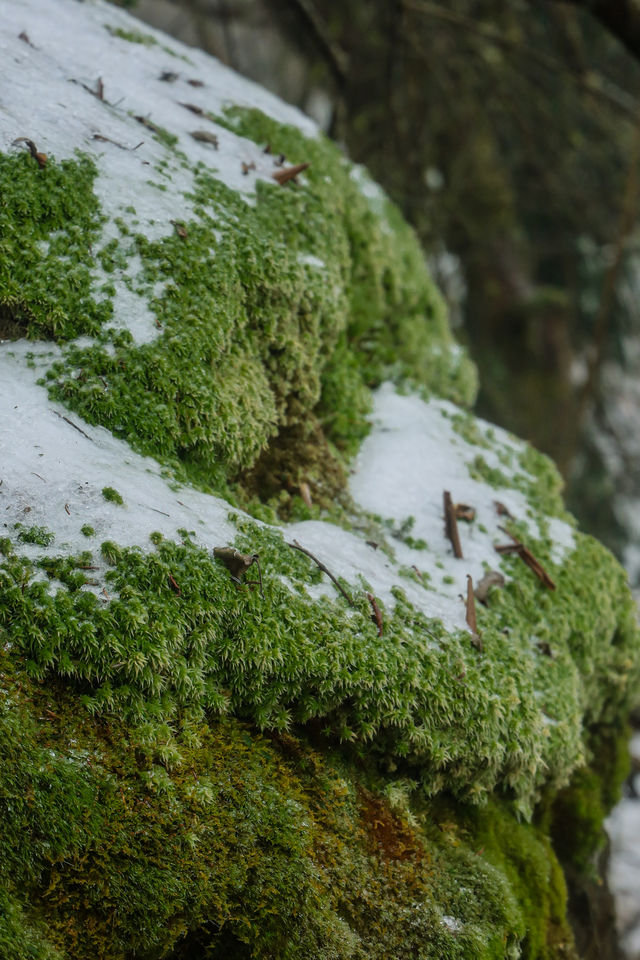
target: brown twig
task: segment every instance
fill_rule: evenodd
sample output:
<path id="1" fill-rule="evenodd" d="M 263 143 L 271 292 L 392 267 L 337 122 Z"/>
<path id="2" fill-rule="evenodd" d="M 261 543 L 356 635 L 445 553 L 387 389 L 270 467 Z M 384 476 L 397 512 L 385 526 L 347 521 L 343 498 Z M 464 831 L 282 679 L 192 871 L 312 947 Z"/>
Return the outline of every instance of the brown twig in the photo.
<path id="1" fill-rule="evenodd" d="M 86 438 L 93 442 L 92 438 L 83 430 L 74 423 L 67 417 L 61 414 L 56 411 L 52 411 L 61 419 L 62 419 L 80 433 Z"/>
<path id="2" fill-rule="evenodd" d="M 277 171 L 272 174 L 272 178 L 282 185 L 291 180 L 295 180 L 298 175 L 310 166 L 310 162 L 305 162 L 289 167 Z"/>
<path id="3" fill-rule="evenodd" d="M 174 577 L 170 574 L 168 574 L 168 579 L 171 586 L 174 590 L 176 592 L 177 596 L 181 596 L 181 590 L 177 582 Z"/>
<path id="4" fill-rule="evenodd" d="M 467 574 L 467 587 L 466 610 L 466 622 L 470 629 L 472 636 L 472 643 L 478 650 L 482 650 L 482 644 L 479 633 L 477 629 L 477 623 L 475 603 L 475 598 L 472 577 Z"/>
<path id="5" fill-rule="evenodd" d="M 135 147 L 128 147 L 125 145 L 106 136 L 102 135 L 96 132 L 92 137 L 92 139 L 97 141 L 110 143 L 116 146 L 121 149 L 128 151 L 134 151 L 138 149 L 142 144 L 143 146 L 144 141 L 140 141 Z"/>
<path id="6" fill-rule="evenodd" d="M 352 599 L 329 569 L 314 555 L 308 550 L 300 545 L 295 539 L 293 542 L 288 543 L 289 546 L 300 551 L 309 557 L 331 580 L 342 595 L 352 607 L 355 605 Z"/>
<path id="7" fill-rule="evenodd" d="M 378 630 L 378 635 L 380 638 L 383 634 L 383 618 L 378 604 L 375 598 L 371 593 L 367 592 L 366 596 L 372 608 L 373 612 L 371 618 L 374 623 L 376 623 Z"/>
<path id="8" fill-rule="evenodd" d="M 455 557 L 459 559 L 463 559 L 463 554 L 460 542 L 457 523 L 456 511 L 449 491 L 444 491 L 443 496 L 446 535 L 451 543 Z"/>
<path id="9" fill-rule="evenodd" d="M 540 563 L 526 546 L 515 537 L 505 528 L 501 526 L 500 529 L 509 536 L 513 540 L 513 544 L 495 545 L 495 550 L 501 554 L 517 553 L 521 558 L 548 589 L 555 590 L 556 586 L 554 582 Z"/>

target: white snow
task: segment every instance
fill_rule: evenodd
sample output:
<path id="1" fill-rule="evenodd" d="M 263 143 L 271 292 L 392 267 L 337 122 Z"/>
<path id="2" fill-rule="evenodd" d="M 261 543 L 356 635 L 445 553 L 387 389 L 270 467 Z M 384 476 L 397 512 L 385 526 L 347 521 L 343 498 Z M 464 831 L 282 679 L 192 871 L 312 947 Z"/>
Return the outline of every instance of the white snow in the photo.
<path id="1" fill-rule="evenodd" d="M 624 955 L 630 960 L 640 960 L 640 899 L 638 878 L 640 874 L 640 804 L 636 798 L 625 798 L 617 806 L 606 821 L 606 827 L 611 843 L 608 880 L 610 888 L 615 900 L 617 928 Z"/>

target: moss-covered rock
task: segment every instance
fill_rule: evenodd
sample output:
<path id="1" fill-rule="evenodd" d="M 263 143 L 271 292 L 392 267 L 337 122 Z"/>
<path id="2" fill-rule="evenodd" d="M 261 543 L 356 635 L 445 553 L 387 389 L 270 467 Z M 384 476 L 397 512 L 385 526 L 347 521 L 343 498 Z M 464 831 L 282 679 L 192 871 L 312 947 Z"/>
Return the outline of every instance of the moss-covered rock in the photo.
<path id="1" fill-rule="evenodd" d="M 300 116 L 192 50 L 177 76 L 164 70 L 165 38 L 140 32 L 124 13 L 101 4 L 10 2 L 4 32 L 29 80 L 15 86 L 14 114 L 27 125 L 29 98 L 41 98 L 39 142 L 23 152 L 24 138 L 0 155 L 0 400 L 7 413 L 0 548 L 0 952 L 8 957 L 59 960 L 154 958 L 563 958 L 575 956 L 559 860 L 586 877 L 613 794 L 598 742 L 625 717 L 640 671 L 639 630 L 623 570 L 597 542 L 576 532 L 562 505 L 558 475 L 548 460 L 467 412 L 476 389 L 474 368 L 453 338 L 415 236 L 381 192 Z M 460 499 L 462 559 L 452 557 L 441 514 L 443 489 Z M 507 581 L 477 602 L 475 627 L 460 595 L 498 565 Z M 100 88 L 67 81 L 70 61 L 89 77 L 95 58 L 105 57 Z M 273 174 L 309 162 L 297 180 L 280 183 Z M 75 120 L 65 127 L 57 113 L 69 97 Z M 24 26 L 47 53 L 19 38 Z"/>

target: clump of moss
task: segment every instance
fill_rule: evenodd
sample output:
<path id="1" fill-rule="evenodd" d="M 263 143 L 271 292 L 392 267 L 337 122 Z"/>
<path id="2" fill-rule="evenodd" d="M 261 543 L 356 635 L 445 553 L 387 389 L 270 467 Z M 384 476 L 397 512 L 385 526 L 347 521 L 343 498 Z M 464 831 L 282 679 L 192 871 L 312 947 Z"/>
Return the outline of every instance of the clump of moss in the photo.
<path id="1" fill-rule="evenodd" d="M 45 547 L 49 546 L 55 540 L 55 535 L 42 526 L 35 525 L 24 529 L 19 523 L 18 525 L 19 531 L 17 535 L 17 539 L 24 543 L 34 544 Z"/>
<path id="2" fill-rule="evenodd" d="M 107 486 L 102 489 L 102 494 L 105 500 L 119 505 L 123 505 L 124 501 L 121 495 L 114 487 Z"/>
<path id="3" fill-rule="evenodd" d="M 126 30 L 122 28 L 106 24 L 105 29 L 113 36 L 124 40 L 128 42 L 139 44 L 149 47 L 157 45 L 157 40 L 152 36 L 137 30 Z"/>
<path id="4" fill-rule="evenodd" d="M 81 528 L 81 533 L 86 537 L 90 537 L 95 535 L 95 529 L 89 524 L 84 524 Z"/>
<path id="5" fill-rule="evenodd" d="M 99 204 L 92 188 L 97 169 L 86 156 L 56 162 L 52 156 L 42 170 L 28 153 L 9 155 L 0 153 L 0 237 L 0 337 L 67 341 L 82 334 L 96 335 L 113 313 L 110 301 L 97 302 L 93 299 L 91 272 L 93 266 L 90 246 L 98 241 L 102 222 Z"/>

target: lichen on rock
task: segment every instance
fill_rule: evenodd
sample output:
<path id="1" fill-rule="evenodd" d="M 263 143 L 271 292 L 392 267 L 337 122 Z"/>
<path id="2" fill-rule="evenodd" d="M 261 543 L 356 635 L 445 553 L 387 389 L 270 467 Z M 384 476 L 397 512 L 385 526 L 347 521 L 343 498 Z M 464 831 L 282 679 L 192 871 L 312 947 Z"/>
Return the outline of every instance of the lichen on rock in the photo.
<path id="1" fill-rule="evenodd" d="M 620 729 L 640 672 L 639 630 L 623 570 L 601 545 L 578 533 L 562 505 L 559 477 L 548 460 L 467 412 L 476 390 L 474 367 L 453 337 L 415 236 L 380 190 L 296 112 L 192 50 L 166 81 L 164 37 L 140 31 L 128 15 L 102 3 L 11 1 L 2 31 L 22 70 L 11 115 L 0 114 L 0 400 L 7 411 L 2 481 L 3 529 L 0 544 L 0 782 L 5 826 L 0 861 L 0 944 L 7 956 L 44 958 L 207 957 L 571 957 L 564 880 L 550 841 L 575 797 L 597 796 L 596 731 Z M 443 518 L 443 491 L 468 507 L 459 525 L 463 558 L 453 557 Z M 472 633 L 462 594 L 493 567 L 506 579 L 478 602 Z M 258 585 L 221 563 L 212 548 L 225 546 L 260 562 Z M 562 856 L 586 870 L 589 844 L 569 843 Z M 594 838 L 607 803 L 592 801 L 588 823 Z M 43 164 L 22 147 L 25 130 L 48 156 Z M 309 162 L 297 180 L 278 183 L 273 173 Z M 553 590 L 522 559 L 528 554 L 548 574 Z M 57 116 L 67 96 L 74 114 L 66 126 Z M 212 136 L 193 137 L 194 113 Z"/>

